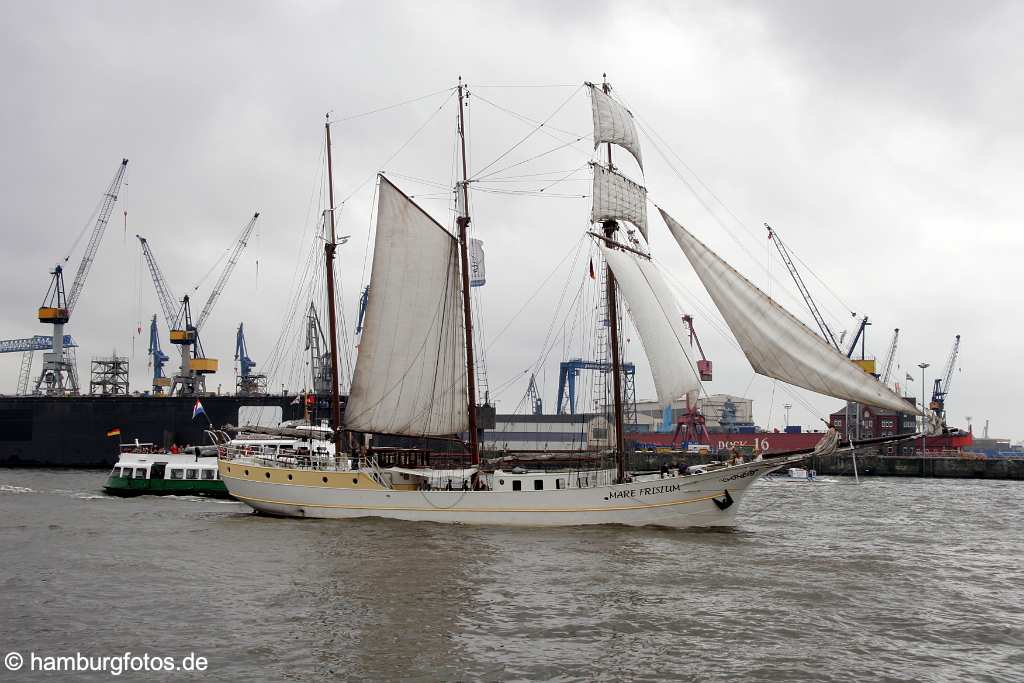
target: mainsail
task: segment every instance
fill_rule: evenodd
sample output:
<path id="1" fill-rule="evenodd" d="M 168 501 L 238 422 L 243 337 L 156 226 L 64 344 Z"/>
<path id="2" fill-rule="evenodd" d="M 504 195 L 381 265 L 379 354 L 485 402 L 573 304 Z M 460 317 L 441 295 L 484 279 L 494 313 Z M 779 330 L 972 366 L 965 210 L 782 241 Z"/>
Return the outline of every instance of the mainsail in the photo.
<path id="1" fill-rule="evenodd" d="M 611 220 L 625 220 L 637 226 L 646 241 L 648 233 L 646 205 L 647 192 L 645 188 L 622 175 L 610 170 L 599 164 L 592 163 L 594 173 L 593 182 L 591 222 L 595 223 Z"/>
<path id="2" fill-rule="evenodd" d="M 755 372 L 829 396 L 906 413 L 923 413 L 852 362 L 740 274 L 667 214 L 664 210 L 659 209 L 664 220 L 730 328 Z"/>
<path id="3" fill-rule="evenodd" d="M 605 93 L 602 88 L 591 83 L 587 83 L 591 96 L 594 132 L 594 142 L 595 148 L 602 143 L 610 143 L 618 145 L 630 152 L 636 160 L 642 171 L 643 165 L 638 135 L 632 114 L 628 110 Z"/>
<path id="4" fill-rule="evenodd" d="M 650 363 L 659 402 L 664 404 L 688 395 L 693 400 L 700 388 L 700 383 L 684 344 L 689 336 L 682 323 L 682 316 L 675 299 L 655 265 L 648 259 L 628 251 L 611 248 L 597 237 L 603 256 L 614 274 L 617 283 L 629 305 L 630 314 L 641 337 L 646 355 Z"/>
<path id="5" fill-rule="evenodd" d="M 379 202 L 369 298 L 353 381 L 345 413 L 346 428 L 356 431 L 416 435 L 447 435 L 465 432 L 468 426 L 464 322 L 462 318 L 458 240 L 384 177 L 380 176 Z"/>

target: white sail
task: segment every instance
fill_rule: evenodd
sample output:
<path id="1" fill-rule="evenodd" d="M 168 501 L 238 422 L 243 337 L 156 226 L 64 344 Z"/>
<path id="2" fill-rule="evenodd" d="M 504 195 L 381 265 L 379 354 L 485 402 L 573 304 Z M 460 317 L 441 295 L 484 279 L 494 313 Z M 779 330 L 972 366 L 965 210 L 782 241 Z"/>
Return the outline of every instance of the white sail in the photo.
<path id="1" fill-rule="evenodd" d="M 345 412 L 346 427 L 353 430 L 378 433 L 420 435 L 451 435 L 468 429 L 465 336 L 461 297 L 458 244 L 456 238 L 381 175 L 376 233 L 370 287 L 373 295 L 369 297 L 353 382 Z"/>
<path id="2" fill-rule="evenodd" d="M 681 312 L 675 299 L 655 265 L 648 259 L 627 251 L 608 247 L 602 240 L 597 239 L 604 257 L 615 277 L 616 282 L 628 304 L 631 317 L 642 340 L 645 352 L 650 364 L 659 401 L 663 404 L 689 395 L 694 400 L 700 388 L 699 379 L 686 348 L 688 334 L 683 325 Z"/>
<path id="3" fill-rule="evenodd" d="M 599 164 L 591 164 L 594 172 L 592 199 L 592 211 L 591 222 L 595 223 L 610 220 L 626 220 L 637 227 L 646 241 L 648 233 L 646 205 L 647 193 L 645 188 L 620 174 L 610 170 Z"/>
<path id="4" fill-rule="evenodd" d="M 730 328 L 755 372 L 829 396 L 906 413 L 921 414 L 919 410 L 852 362 L 740 274 L 662 210 L 664 220 Z"/>
<path id="5" fill-rule="evenodd" d="M 610 143 L 618 145 L 630 152 L 642 170 L 643 166 L 641 151 L 636 127 L 631 113 L 602 90 L 602 88 L 587 82 L 591 95 L 595 148 L 602 143 Z"/>

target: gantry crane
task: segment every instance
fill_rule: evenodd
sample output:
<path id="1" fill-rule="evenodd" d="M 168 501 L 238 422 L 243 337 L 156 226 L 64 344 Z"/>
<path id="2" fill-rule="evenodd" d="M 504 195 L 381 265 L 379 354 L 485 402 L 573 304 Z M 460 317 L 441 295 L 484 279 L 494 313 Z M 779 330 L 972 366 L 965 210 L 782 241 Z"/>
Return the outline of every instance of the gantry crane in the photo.
<path id="1" fill-rule="evenodd" d="M 52 349 L 53 339 L 48 335 L 37 335 L 28 338 L 4 340 L 0 341 L 0 353 L 21 353 L 17 391 L 17 395 L 28 395 L 29 387 L 35 352 L 40 351 L 48 351 Z M 64 335 L 62 345 L 66 354 L 78 346 L 70 335 Z"/>
<path id="2" fill-rule="evenodd" d="M 941 420 L 943 425 L 945 425 L 945 400 L 949 393 L 952 379 L 958 356 L 961 336 L 958 333 L 956 336 L 942 376 L 935 379 L 931 401 L 929 407 Z"/>
<path id="3" fill-rule="evenodd" d="M 162 395 L 165 389 L 171 385 L 171 380 L 165 376 L 163 368 L 169 358 L 162 350 L 160 345 L 157 321 L 157 316 L 154 314 L 151 321 L 148 353 L 153 370 L 152 389 L 154 395 Z"/>
<path id="4" fill-rule="evenodd" d="M 565 414 L 567 408 L 569 414 L 576 414 L 576 379 L 579 375 L 580 370 L 593 370 L 604 373 L 612 372 L 611 363 L 599 361 L 589 361 L 577 358 L 561 362 L 559 375 L 558 396 L 556 407 L 556 414 Z M 624 389 L 623 405 L 635 405 L 635 394 L 634 388 L 635 367 L 633 363 L 621 363 L 621 369 Z"/>
<path id="5" fill-rule="evenodd" d="M 79 390 L 76 370 L 73 363 L 65 353 L 63 328 L 69 319 L 80 297 L 116 201 L 126 170 L 128 159 L 122 159 L 104 195 L 88 242 L 78 267 L 69 293 L 65 294 L 63 266 L 58 263 L 51 272 L 51 281 L 42 305 L 38 310 L 38 321 L 53 325 L 51 340 L 52 349 L 44 354 L 44 366 L 35 386 L 35 393 L 43 393 L 56 396 L 78 394 Z M 63 262 L 68 263 L 70 253 Z"/>

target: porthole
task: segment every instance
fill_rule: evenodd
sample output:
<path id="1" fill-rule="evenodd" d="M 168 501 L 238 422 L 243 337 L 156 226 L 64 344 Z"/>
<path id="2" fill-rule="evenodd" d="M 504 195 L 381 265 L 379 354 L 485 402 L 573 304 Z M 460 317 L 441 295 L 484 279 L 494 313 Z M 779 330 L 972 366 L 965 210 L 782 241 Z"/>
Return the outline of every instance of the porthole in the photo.
<path id="1" fill-rule="evenodd" d="M 499 485 L 503 485 L 505 484 L 505 480 L 504 479 L 500 479 L 499 481 Z"/>
<path id="2" fill-rule="evenodd" d="M 288 474 L 287 476 L 288 480 L 292 480 L 293 479 L 293 475 L 292 474 Z"/>
<path id="3" fill-rule="evenodd" d="M 226 468 L 228 472 L 231 472 L 231 467 L 229 466 Z"/>
<path id="4" fill-rule="evenodd" d="M 323 483 L 327 483 L 328 481 L 328 479 L 325 475 L 322 479 Z"/>
<path id="5" fill-rule="evenodd" d="M 244 472 L 247 477 L 249 474 L 249 470 L 246 469 Z"/>
<path id="6" fill-rule="evenodd" d="M 358 485 L 358 478 L 353 478 L 352 482 L 354 485 Z"/>
<path id="7" fill-rule="evenodd" d="M 267 479 L 269 479 L 271 475 L 270 476 L 270 472 L 266 472 L 265 475 Z"/>

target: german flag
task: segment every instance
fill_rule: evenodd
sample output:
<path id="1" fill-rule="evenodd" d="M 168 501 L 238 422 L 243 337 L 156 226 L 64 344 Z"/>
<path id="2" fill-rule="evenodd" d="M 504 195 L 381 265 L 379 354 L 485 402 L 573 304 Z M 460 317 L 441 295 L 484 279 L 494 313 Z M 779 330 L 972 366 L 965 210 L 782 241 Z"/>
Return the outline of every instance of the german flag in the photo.
<path id="1" fill-rule="evenodd" d="M 106 433 L 107 438 L 108 437 L 118 437 L 121 435 L 121 431 L 118 427 L 110 430 Z"/>

